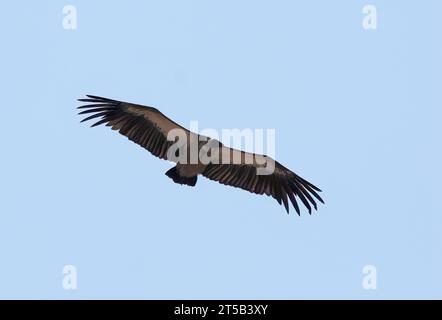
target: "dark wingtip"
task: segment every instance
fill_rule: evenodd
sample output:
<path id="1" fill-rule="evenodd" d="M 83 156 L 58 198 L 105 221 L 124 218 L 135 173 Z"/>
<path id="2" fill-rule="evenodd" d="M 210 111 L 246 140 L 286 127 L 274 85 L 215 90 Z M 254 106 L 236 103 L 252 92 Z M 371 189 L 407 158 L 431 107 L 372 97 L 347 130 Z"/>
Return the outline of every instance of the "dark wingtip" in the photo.
<path id="1" fill-rule="evenodd" d="M 110 100 L 108 99 L 103 97 L 87 94 L 86 93 L 86 97 L 93 99 L 100 100 Z"/>
<path id="2" fill-rule="evenodd" d="M 106 118 L 102 119 L 95 123 L 91 125 L 91 128 L 98 126 L 104 123 L 106 123 L 110 120 L 105 117 Z"/>
<path id="3" fill-rule="evenodd" d="M 314 185 L 310 183 L 308 184 L 315 190 L 319 192 L 322 192 L 322 190 Z"/>
<path id="4" fill-rule="evenodd" d="M 313 194 L 317 200 L 319 200 L 323 205 L 325 203 L 323 199 L 318 195 L 320 194 L 314 193 Z"/>
<path id="5" fill-rule="evenodd" d="M 298 216 L 300 216 L 300 209 L 298 205 L 294 206 L 296 213 L 297 211 Z"/>
<path id="6" fill-rule="evenodd" d="M 115 103 L 119 101 L 115 100 L 99 96 L 93 95 L 91 95 L 87 94 L 86 96 L 91 99 L 94 99 L 101 102 L 111 102 Z"/>
<path id="7" fill-rule="evenodd" d="M 83 102 L 96 102 L 94 103 L 101 102 L 117 102 L 114 100 L 103 97 L 101 97 L 99 96 L 86 94 L 85 96 L 88 98 L 81 98 L 77 99 L 78 101 Z"/>

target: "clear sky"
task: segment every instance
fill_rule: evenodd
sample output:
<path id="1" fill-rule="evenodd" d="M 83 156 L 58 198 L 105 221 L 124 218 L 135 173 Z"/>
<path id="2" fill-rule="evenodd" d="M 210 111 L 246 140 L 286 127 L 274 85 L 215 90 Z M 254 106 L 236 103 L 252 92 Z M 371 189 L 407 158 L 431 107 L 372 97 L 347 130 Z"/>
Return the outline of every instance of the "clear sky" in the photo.
<path id="1" fill-rule="evenodd" d="M 442 298 L 442 264 L 441 145 L 442 3 L 438 1 L 129 1 L 71 1 L 11 1 L 2 3 L 0 13 L 1 55 L 0 81 L 2 96 L 0 207 L 0 298 L 51 298 L 198 299 L 387 298 Z M 78 122 L 76 99 L 88 93 L 155 106 L 185 127 L 195 119 L 201 128 L 268 128 L 276 130 L 276 159 L 322 188 L 326 203 L 316 214 L 289 215 L 271 198 L 261 197 L 200 178 L 195 189 L 175 184 L 163 174 L 171 165 L 154 157 L 124 137 L 104 127 L 92 129 Z M 70 4 L 77 8 L 77 30 L 63 28 L 63 6 Z M 363 28 L 363 6 L 371 4 L 377 9 L 377 30 Z M 376 268 L 376 290 L 367 290 L 363 285 L 363 268 L 369 264 Z M 65 290 L 63 268 L 73 264 L 77 277 L 77 290 Z"/>

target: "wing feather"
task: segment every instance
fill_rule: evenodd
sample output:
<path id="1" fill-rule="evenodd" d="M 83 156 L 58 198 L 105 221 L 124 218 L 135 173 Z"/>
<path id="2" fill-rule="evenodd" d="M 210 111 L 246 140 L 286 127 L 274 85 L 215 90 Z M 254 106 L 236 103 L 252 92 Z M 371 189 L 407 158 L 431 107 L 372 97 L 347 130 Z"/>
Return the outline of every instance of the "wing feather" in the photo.
<path id="1" fill-rule="evenodd" d="M 80 115 L 91 114 L 85 118 L 80 122 L 83 122 L 98 118 L 100 119 L 92 125 L 93 127 L 103 124 L 110 127 L 147 150 L 154 155 L 162 159 L 167 159 L 167 149 L 175 142 L 167 140 L 167 135 L 171 129 L 180 129 L 185 130 L 186 134 L 190 132 L 168 118 L 156 109 L 151 107 L 133 104 L 91 95 L 87 95 L 87 98 L 77 99 L 81 102 L 85 102 L 86 104 L 78 107 Z"/>
<path id="2" fill-rule="evenodd" d="M 272 197 L 289 212 L 290 202 L 299 216 L 300 214 L 300 208 L 297 199 L 299 199 L 307 209 L 311 215 L 312 207 L 317 211 L 316 199 L 323 203 L 322 199 L 319 195 L 320 189 L 315 186 L 306 180 L 301 178 L 296 174 L 275 161 L 275 169 L 273 173 L 269 175 L 258 175 L 258 171 L 259 165 L 255 162 L 251 164 L 244 162 L 237 164 L 216 164 L 212 163 L 208 165 L 202 175 L 211 180 L 217 181 L 222 184 L 240 188 L 259 195 L 267 195 Z M 243 154 L 242 159 L 252 156 L 252 154 Z"/>

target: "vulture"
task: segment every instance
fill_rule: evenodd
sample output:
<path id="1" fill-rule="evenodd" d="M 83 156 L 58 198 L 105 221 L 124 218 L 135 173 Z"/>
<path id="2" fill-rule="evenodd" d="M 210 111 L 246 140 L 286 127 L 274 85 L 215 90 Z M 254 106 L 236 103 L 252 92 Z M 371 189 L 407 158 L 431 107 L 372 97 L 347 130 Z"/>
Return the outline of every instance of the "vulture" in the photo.
<path id="1" fill-rule="evenodd" d="M 199 175 L 222 184 L 243 189 L 255 194 L 271 196 L 289 212 L 289 200 L 299 216 L 300 214 L 299 200 L 305 206 L 311 215 L 313 207 L 317 211 L 317 201 L 324 203 L 323 199 L 319 196 L 320 189 L 308 181 L 302 178 L 270 157 L 251 153 L 227 147 L 218 141 L 189 131 L 167 117 L 155 108 L 86 94 L 86 98 L 77 100 L 86 104 L 78 107 L 80 115 L 88 115 L 81 122 L 94 119 L 99 121 L 92 123 L 92 127 L 105 124 L 147 150 L 157 157 L 177 164 L 165 173 L 170 178 L 176 183 L 191 186 L 195 186 Z M 206 156 L 203 160 L 199 155 L 195 161 L 189 161 L 193 151 L 199 154 L 206 152 Z M 172 132 L 181 132 L 186 141 L 179 144 L 180 137 L 171 135 Z M 192 142 L 196 142 L 196 148 L 192 149 Z M 271 170 L 266 169 L 270 163 Z"/>

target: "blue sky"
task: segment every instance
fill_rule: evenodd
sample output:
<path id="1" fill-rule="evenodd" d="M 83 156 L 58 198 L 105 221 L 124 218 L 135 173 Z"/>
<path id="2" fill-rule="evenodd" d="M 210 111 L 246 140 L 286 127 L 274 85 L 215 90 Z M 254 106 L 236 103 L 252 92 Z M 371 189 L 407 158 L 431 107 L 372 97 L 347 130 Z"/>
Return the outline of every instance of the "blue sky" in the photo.
<path id="1" fill-rule="evenodd" d="M 0 82 L 2 89 L 0 239 L 0 298 L 49 298 L 198 299 L 393 298 L 442 298 L 442 224 L 440 190 L 442 153 L 440 147 L 442 48 L 440 39 L 442 3 L 435 1 L 234 1 L 71 1 L 17 1 L 1 4 L 0 29 L 2 41 Z M 79 123 L 75 100 L 87 93 L 152 105 L 184 126 L 197 119 L 201 128 L 276 128 L 276 159 L 322 188 L 326 203 L 313 215 L 288 215 L 273 199 L 257 196 L 200 178 L 195 188 L 179 186 L 163 175 L 170 166 L 106 127 L 91 129 Z M 369 3 L 377 8 L 377 30 L 364 30 L 362 8 Z M 64 5 L 77 7 L 78 29 L 69 31 L 62 27 Z M 62 287 L 64 265 L 76 266 L 78 289 L 66 290 Z M 365 265 L 375 265 L 377 272 L 377 290 L 366 290 L 362 285 Z"/>

